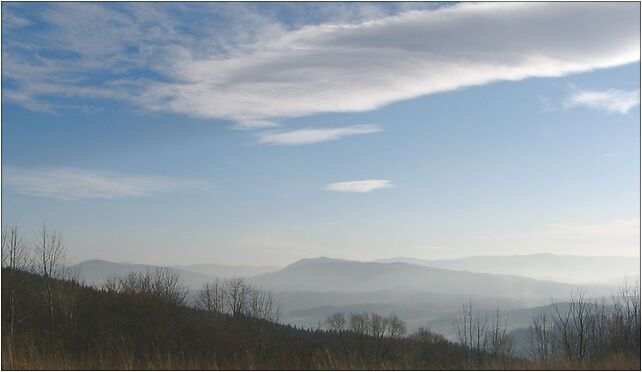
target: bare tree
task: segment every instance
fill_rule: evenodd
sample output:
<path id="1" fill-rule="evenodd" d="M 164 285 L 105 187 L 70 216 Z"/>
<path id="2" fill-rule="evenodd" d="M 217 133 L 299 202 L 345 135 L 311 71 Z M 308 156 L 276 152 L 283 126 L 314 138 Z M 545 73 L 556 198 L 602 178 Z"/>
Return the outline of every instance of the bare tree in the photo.
<path id="1" fill-rule="evenodd" d="M 640 284 L 638 279 L 631 284 L 627 280 L 617 296 L 613 299 L 612 329 L 610 342 L 613 348 L 620 350 L 625 350 L 639 354 L 640 350 L 640 334 L 641 328 L 640 321 L 641 317 L 640 308 Z"/>
<path id="2" fill-rule="evenodd" d="M 271 293 L 257 288 L 250 287 L 247 292 L 249 295 L 249 305 L 246 314 L 252 317 L 265 320 L 276 322 L 279 320 L 280 312 L 280 307 L 275 306 L 275 302 Z"/>
<path id="3" fill-rule="evenodd" d="M 345 330 L 347 325 L 347 322 L 344 314 L 340 312 L 337 312 L 327 317 L 325 322 L 329 329 L 336 332 L 340 332 Z"/>
<path id="4" fill-rule="evenodd" d="M 497 306 L 491 327 L 487 334 L 488 339 L 486 343 L 488 348 L 488 352 L 496 359 L 510 359 L 513 349 L 513 339 L 508 333 L 508 320 L 502 317 L 498 306 Z"/>
<path id="5" fill-rule="evenodd" d="M 44 293 L 45 299 L 48 309 L 51 328 L 55 323 L 55 311 L 54 280 L 63 277 L 64 269 L 65 249 L 62 243 L 62 236 L 58 233 L 48 231 L 46 225 L 43 225 L 42 229 L 35 247 L 35 260 L 34 258 L 36 272 L 42 276 L 44 284 Z"/>
<path id="6" fill-rule="evenodd" d="M 554 337 L 553 333 L 554 331 L 552 322 L 549 316 L 547 316 L 546 312 L 542 312 L 542 313 L 533 318 L 530 328 L 531 342 L 531 348 L 530 352 L 533 359 L 540 361 L 545 361 L 552 357 L 554 348 Z"/>
<path id="7" fill-rule="evenodd" d="M 388 336 L 395 338 L 400 338 L 405 335 L 407 330 L 406 323 L 402 320 L 395 314 L 388 315 Z"/>
<path id="8" fill-rule="evenodd" d="M 245 283 L 242 278 L 232 278 L 224 281 L 223 286 L 225 295 L 224 298 L 226 310 L 235 318 L 245 314 L 248 305 L 247 301 L 249 293 L 249 288 Z"/>
<path id="9" fill-rule="evenodd" d="M 368 317 L 367 329 L 367 333 L 372 336 L 376 338 L 383 338 L 387 332 L 388 326 L 388 319 L 382 316 L 375 313 L 371 313 Z"/>
<path id="10" fill-rule="evenodd" d="M 163 299 L 167 302 L 179 305 L 184 304 L 188 292 L 183 283 L 177 271 L 162 267 L 154 270 L 152 278 L 152 292 L 155 296 Z"/>
<path id="11" fill-rule="evenodd" d="M 574 330 L 576 349 L 575 353 L 578 361 L 583 361 L 586 359 L 589 339 L 589 322 L 594 308 L 593 304 L 585 300 L 585 291 L 579 291 L 576 297 L 572 298 L 571 303 L 572 323 Z"/>
<path id="12" fill-rule="evenodd" d="M 368 313 L 350 313 L 350 327 L 351 331 L 358 334 L 363 335 L 367 333 L 368 325 Z"/>
<path id="13" fill-rule="evenodd" d="M 26 270 L 28 267 L 30 255 L 30 251 L 28 245 L 25 245 L 24 238 L 17 225 L 12 225 L 2 229 L 2 267 L 12 270 Z"/>
<path id="14" fill-rule="evenodd" d="M 197 307 L 207 311 L 213 314 L 219 314 L 223 313 L 224 309 L 224 304 L 223 289 L 220 281 L 218 279 L 214 281 L 205 284 L 197 296 L 196 303 L 197 301 Z"/>
<path id="15" fill-rule="evenodd" d="M 149 270 L 143 273 L 134 272 L 122 277 L 119 276 L 108 278 L 103 285 L 103 289 L 120 293 L 140 295 L 147 297 L 159 299 L 164 302 L 179 305 L 184 304 L 188 292 L 183 284 L 179 274 L 175 271 L 164 267 L 160 267 L 153 270 Z"/>
<path id="16" fill-rule="evenodd" d="M 248 284 L 241 278 L 224 279 L 222 282 L 218 280 L 205 284 L 197 297 L 197 307 L 204 309 L 211 313 L 215 313 L 219 314 L 226 313 L 234 317 L 245 316 L 276 322 L 279 318 L 280 314 L 280 309 L 275 303 L 274 299 L 271 293 L 254 287 Z"/>
<path id="17" fill-rule="evenodd" d="M 552 304 L 555 311 L 553 320 L 555 325 L 555 332 L 556 340 L 562 347 L 563 353 L 568 360 L 582 363 L 590 357 L 590 349 L 591 343 L 595 340 L 591 340 L 591 330 L 594 323 L 596 311 L 598 307 L 596 303 L 590 302 L 586 300 L 584 291 L 580 290 L 572 294 L 566 312 L 561 311 L 559 304 Z"/>
<path id="18" fill-rule="evenodd" d="M 475 362 L 477 367 L 481 366 L 487 349 L 488 337 L 488 320 L 487 316 L 483 316 L 473 311 L 472 301 L 462 305 L 462 309 L 459 316 L 455 322 L 455 329 L 459 343 L 466 347 L 468 361 L 471 365 Z"/>
<path id="19" fill-rule="evenodd" d="M 22 291 L 24 283 L 24 277 L 16 271 L 27 269 L 30 254 L 28 245 L 25 244 L 23 236 L 16 225 L 13 225 L 2 229 L 2 267 L 5 269 L 3 275 L 4 284 L 3 289 L 6 293 L 7 322 L 9 329 L 9 334 L 13 339 L 16 323 L 20 321 L 18 314 L 18 310 L 22 297 Z"/>
<path id="20" fill-rule="evenodd" d="M 357 334 L 358 346 L 359 351 L 360 355 L 364 356 L 364 336 L 367 335 L 369 318 L 367 313 L 350 313 L 350 330 L 356 334 Z"/>

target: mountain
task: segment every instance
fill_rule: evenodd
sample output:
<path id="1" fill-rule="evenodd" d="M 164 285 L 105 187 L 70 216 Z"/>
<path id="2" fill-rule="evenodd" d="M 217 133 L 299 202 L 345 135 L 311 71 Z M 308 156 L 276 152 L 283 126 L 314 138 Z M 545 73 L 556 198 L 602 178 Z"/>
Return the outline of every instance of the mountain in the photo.
<path id="1" fill-rule="evenodd" d="M 96 285 L 102 283 L 107 278 L 115 276 L 123 276 L 133 272 L 145 272 L 151 270 L 155 270 L 158 266 L 140 264 L 122 263 L 117 263 L 101 260 L 88 260 L 72 266 L 71 269 L 79 273 L 80 277 L 85 280 L 88 284 Z M 185 285 L 191 289 L 199 288 L 205 283 L 214 279 L 212 276 L 181 269 L 173 269 L 180 275 Z"/>
<path id="2" fill-rule="evenodd" d="M 403 257 L 389 258 L 376 261 L 382 263 L 406 263 L 428 267 L 452 270 L 461 270 L 481 273 L 524 276 L 535 279 L 571 283 L 601 283 L 606 282 L 622 284 L 625 276 L 634 278 L 640 276 L 640 261 L 638 257 L 620 257 L 608 256 L 602 257 L 558 255 L 550 254 L 533 254 L 529 255 L 499 256 L 479 256 L 456 259 L 440 260 L 427 260 L 415 258 Z"/>
<path id="3" fill-rule="evenodd" d="M 191 272 L 198 273 L 215 277 L 225 278 L 236 277 L 248 277 L 276 271 L 280 268 L 279 267 L 273 266 L 237 266 L 213 264 L 194 264 L 192 265 L 187 265 L 181 266 L 177 265 L 171 267 L 181 270 L 186 270 Z"/>
<path id="4" fill-rule="evenodd" d="M 569 284 L 538 280 L 515 276 L 489 274 L 450 270 L 403 263 L 357 262 L 322 257 L 317 259 L 302 259 L 274 273 L 263 274 L 252 278 L 259 286 L 276 291 L 341 291 L 345 292 L 386 291 L 413 292 L 444 294 L 456 294 L 464 296 L 485 296 L 523 299 L 532 298 L 545 298 L 550 299 L 554 297 L 567 298 L 574 287 Z M 601 295 L 606 291 L 601 288 L 592 288 L 593 295 Z"/>

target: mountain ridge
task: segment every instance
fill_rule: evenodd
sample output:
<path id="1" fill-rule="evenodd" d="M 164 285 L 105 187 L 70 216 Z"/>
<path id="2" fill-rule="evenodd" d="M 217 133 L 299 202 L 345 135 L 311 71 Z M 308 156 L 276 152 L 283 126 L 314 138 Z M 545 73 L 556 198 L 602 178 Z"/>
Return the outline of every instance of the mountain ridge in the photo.
<path id="1" fill-rule="evenodd" d="M 251 278 L 256 284 L 268 289 L 280 291 L 370 291 L 385 290 L 430 292 L 439 293 L 459 293 L 463 295 L 483 294 L 495 296 L 502 294 L 510 294 L 510 297 L 548 297 L 553 296 L 566 297 L 576 286 L 566 283 L 533 279 L 522 276 L 495 274 L 437 268 L 397 262 L 393 263 L 365 262 L 323 258 L 316 259 L 302 259 L 276 272 L 256 276 Z M 592 288 L 601 293 L 601 288 Z"/>
<path id="2" fill-rule="evenodd" d="M 396 257 L 380 259 L 375 261 L 384 263 L 403 262 L 428 267 L 504 275 L 516 275 L 541 280 L 546 280 L 576 284 L 586 284 L 605 283 L 628 276 L 640 276 L 640 262 L 638 257 L 622 256 L 589 256 L 559 255 L 548 253 L 539 253 L 524 255 L 510 255 L 474 256 L 452 259 L 433 260 L 410 257 Z"/>

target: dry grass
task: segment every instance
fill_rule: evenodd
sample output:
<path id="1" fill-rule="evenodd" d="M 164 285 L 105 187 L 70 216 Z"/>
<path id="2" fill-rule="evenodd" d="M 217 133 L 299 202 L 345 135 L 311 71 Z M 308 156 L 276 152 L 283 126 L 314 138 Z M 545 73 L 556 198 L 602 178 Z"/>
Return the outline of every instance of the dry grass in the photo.
<path id="1" fill-rule="evenodd" d="M 249 354 L 234 358 L 219 360 L 215 354 L 198 359 L 168 354 L 154 353 L 140 358 L 126 350 L 101 350 L 91 354 L 73 355 L 59 351 L 42 351 L 32 345 L 15 348 L 9 343 L 2 344 L 2 370 L 9 370 L 254 370 L 277 369 L 284 370 L 301 369 L 324 370 L 407 370 L 418 369 L 417 365 L 405 360 L 382 362 L 375 362 L 356 357 L 352 358 L 337 358 L 326 350 L 317 352 L 313 357 L 308 366 L 295 365 L 286 356 L 272 360 L 268 366 L 254 356 Z M 483 368 L 489 370 L 640 370 L 640 358 L 629 358 L 619 353 L 598 363 L 583 364 L 561 360 L 543 362 L 517 361 L 496 361 Z M 427 364 L 420 369 L 436 369 Z M 452 369 L 461 369 L 453 365 Z"/>

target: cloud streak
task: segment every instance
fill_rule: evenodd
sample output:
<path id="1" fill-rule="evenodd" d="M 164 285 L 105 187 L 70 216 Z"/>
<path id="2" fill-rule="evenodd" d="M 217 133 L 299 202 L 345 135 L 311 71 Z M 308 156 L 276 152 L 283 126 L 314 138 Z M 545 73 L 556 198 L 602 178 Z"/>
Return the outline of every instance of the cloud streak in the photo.
<path id="1" fill-rule="evenodd" d="M 382 132 L 381 128 L 375 125 L 364 124 L 346 127 L 334 128 L 312 129 L 303 129 L 285 132 L 269 133 L 264 133 L 259 136 L 259 143 L 273 145 L 296 145 L 309 144 L 337 140 L 349 136 Z"/>
<path id="2" fill-rule="evenodd" d="M 124 12 L 95 4 L 79 7 L 53 8 L 42 21 L 52 25 L 46 31 L 52 36 L 16 40 L 10 35 L 3 51 L 3 76 L 11 80 L 6 97 L 31 108 L 47 107 L 61 97 L 72 98 L 85 97 L 121 99 L 153 111 L 166 111 L 204 118 L 228 119 L 242 124 L 269 123 L 280 118 L 304 116 L 328 112 L 358 112 L 371 110 L 396 101 L 498 81 L 513 81 L 534 77 L 554 77 L 639 61 L 639 3 L 477 3 L 454 5 L 432 10 L 420 10 L 349 21 L 344 20 L 289 28 L 278 21 L 243 12 L 225 27 L 208 28 L 210 23 L 191 16 L 189 24 L 168 6 L 133 5 Z M 33 53 L 43 47 L 57 47 L 78 58 L 56 59 Z M 239 28 L 245 21 L 254 26 L 247 37 Z M 152 71 L 143 78 L 130 74 L 141 69 Z M 206 16 L 208 7 L 194 4 Z M 95 71 L 101 72 L 101 80 L 95 81 Z M 135 54 L 125 52 L 139 45 Z M 217 41 L 205 45 L 200 40 Z"/>
<path id="3" fill-rule="evenodd" d="M 584 90 L 575 92 L 566 99 L 564 103 L 564 108 L 585 107 L 620 114 L 626 114 L 634 107 L 640 104 L 640 90 L 623 91 L 625 90 L 608 89 L 610 90 L 598 91 Z"/>
<path id="4" fill-rule="evenodd" d="M 556 226 L 545 232 L 544 235 L 554 237 L 581 238 L 607 238 L 630 237 L 635 237 L 640 235 L 640 220 L 636 218 L 634 219 L 622 219 L 607 221 L 602 223 L 590 224 L 568 224 Z"/>
<path id="5" fill-rule="evenodd" d="M 160 193 L 172 191 L 179 189 L 207 189 L 211 186 L 204 181 L 194 180 L 177 180 L 160 177 L 138 176 L 129 176 L 106 172 L 97 172 L 71 168 L 26 169 L 4 166 L 3 173 L 3 186 L 22 194 L 64 200 L 91 199 L 113 199 L 143 197 L 151 196 Z"/>
<path id="6" fill-rule="evenodd" d="M 366 180 L 352 181 L 332 183 L 326 185 L 324 189 L 328 191 L 339 192 L 353 192 L 362 193 L 369 192 L 380 189 L 390 188 L 394 185 L 388 180 L 372 179 L 370 180 Z"/>

